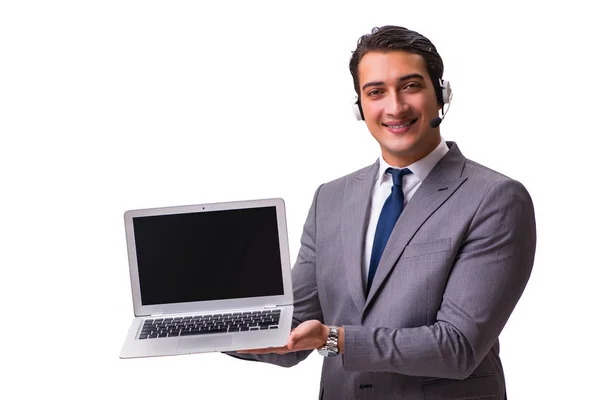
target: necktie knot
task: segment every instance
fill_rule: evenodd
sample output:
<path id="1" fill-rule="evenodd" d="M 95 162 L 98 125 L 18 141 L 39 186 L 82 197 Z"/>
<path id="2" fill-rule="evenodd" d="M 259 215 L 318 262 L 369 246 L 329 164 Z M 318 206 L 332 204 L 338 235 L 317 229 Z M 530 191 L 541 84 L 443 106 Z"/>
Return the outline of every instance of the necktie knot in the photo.
<path id="1" fill-rule="evenodd" d="M 403 169 L 387 168 L 385 173 L 389 173 L 392 175 L 393 183 L 394 186 L 398 186 L 402 187 L 402 180 L 404 175 L 412 174 L 412 172 L 410 169 L 406 168 Z"/>

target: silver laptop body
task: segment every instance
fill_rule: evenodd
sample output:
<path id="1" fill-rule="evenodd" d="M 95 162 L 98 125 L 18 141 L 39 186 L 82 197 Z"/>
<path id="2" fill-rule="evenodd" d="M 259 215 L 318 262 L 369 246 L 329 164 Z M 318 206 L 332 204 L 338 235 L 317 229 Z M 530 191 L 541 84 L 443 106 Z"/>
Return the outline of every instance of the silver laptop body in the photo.
<path id="1" fill-rule="evenodd" d="M 135 317 L 131 325 L 120 354 L 121 358 L 160 356 L 285 346 L 290 331 L 293 308 L 293 298 L 284 201 L 280 199 L 257 200 L 125 211 L 126 237 Z"/>

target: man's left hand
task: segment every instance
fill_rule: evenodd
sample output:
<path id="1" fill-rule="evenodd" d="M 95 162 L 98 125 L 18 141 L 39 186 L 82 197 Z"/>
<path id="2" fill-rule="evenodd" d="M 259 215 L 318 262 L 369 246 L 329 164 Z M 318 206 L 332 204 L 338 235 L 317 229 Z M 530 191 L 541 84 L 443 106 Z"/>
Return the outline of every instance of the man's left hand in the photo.
<path id="1" fill-rule="evenodd" d="M 291 352 L 316 349 L 324 345 L 327 339 L 329 332 L 329 328 L 317 320 L 310 320 L 302 323 L 290 332 L 286 346 L 280 347 L 257 349 L 241 350 L 237 352 L 241 354 L 267 354 L 271 353 L 284 354 Z"/>

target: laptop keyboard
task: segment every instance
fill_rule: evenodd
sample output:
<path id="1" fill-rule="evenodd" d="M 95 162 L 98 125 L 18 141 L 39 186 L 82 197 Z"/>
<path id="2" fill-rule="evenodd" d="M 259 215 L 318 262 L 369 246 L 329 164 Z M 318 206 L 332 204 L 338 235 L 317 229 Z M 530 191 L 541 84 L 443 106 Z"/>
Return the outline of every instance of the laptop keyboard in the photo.
<path id="1" fill-rule="evenodd" d="M 244 312 L 207 315 L 149 319 L 145 320 L 139 339 L 145 339 L 208 334 L 245 331 L 253 331 L 271 329 L 278 329 L 279 319 L 281 310 L 267 310 L 263 311 Z"/>

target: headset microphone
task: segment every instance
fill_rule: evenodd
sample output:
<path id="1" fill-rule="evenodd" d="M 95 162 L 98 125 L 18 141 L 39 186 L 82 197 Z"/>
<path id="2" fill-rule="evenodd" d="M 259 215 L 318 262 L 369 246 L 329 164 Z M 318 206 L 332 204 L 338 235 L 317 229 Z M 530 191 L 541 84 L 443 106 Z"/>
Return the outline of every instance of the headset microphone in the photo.
<path id="1" fill-rule="evenodd" d="M 430 121 L 430 127 L 432 128 L 436 128 L 440 125 L 443 120 L 443 118 L 437 117 Z"/>

